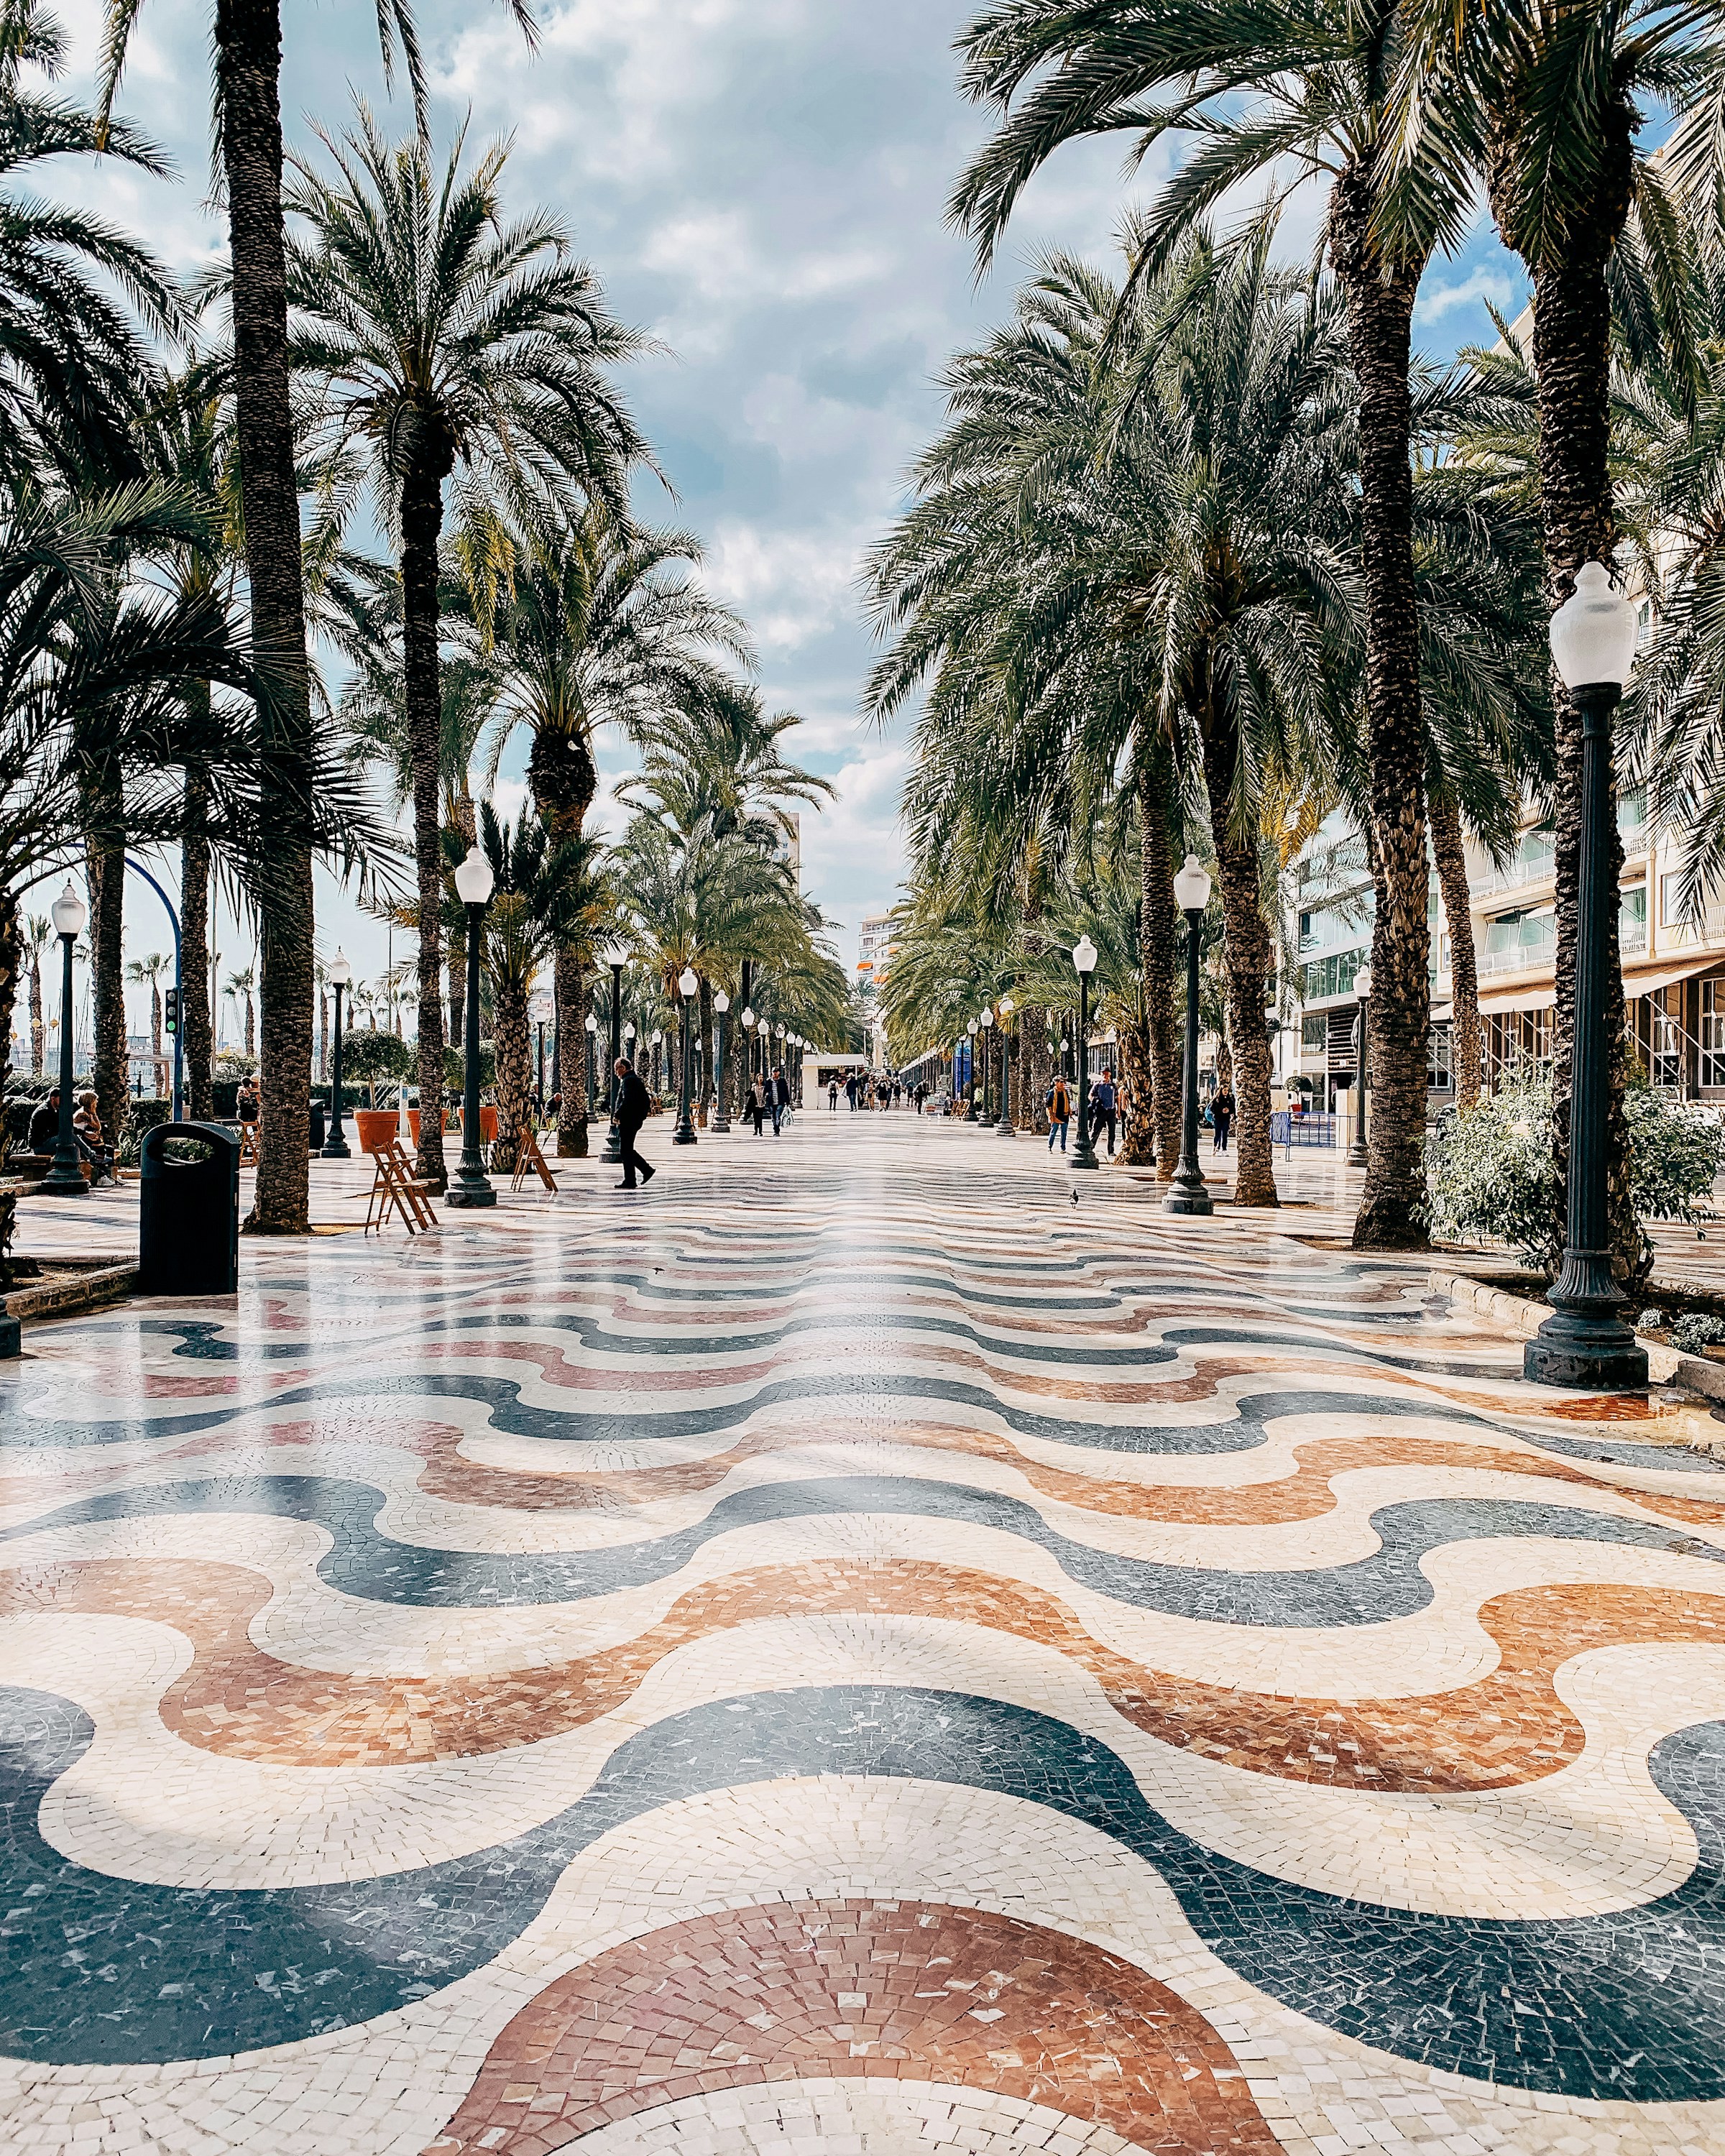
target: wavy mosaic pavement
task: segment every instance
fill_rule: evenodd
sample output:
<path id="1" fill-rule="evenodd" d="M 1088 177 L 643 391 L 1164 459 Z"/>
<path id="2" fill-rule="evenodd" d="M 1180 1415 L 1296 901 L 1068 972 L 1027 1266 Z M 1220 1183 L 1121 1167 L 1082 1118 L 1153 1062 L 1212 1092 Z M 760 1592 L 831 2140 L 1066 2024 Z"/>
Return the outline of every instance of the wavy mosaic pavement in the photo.
<path id="1" fill-rule="evenodd" d="M 1102 1177 L 1074 1209 L 1065 1167 L 982 1133 L 887 1118 L 806 1119 L 769 1156 L 712 1141 L 632 1206 L 593 1181 L 418 1241 L 250 1249 L 234 1302 L 141 1302 L 32 1334 L 33 1357 L 0 1373 L 0 1739 L 7 1889 L 0 1984 L 0 2114 L 31 2148 L 296 2151 L 333 2131 L 355 2152 L 910 2147 L 943 2151 L 1509 2147 L 1529 2154 L 1725 2147 L 1725 1486 L 1692 1404 L 1538 1396 L 1518 1382 L 1518 1348 L 1447 1307 L 1421 1270 L 1301 1245 L 1296 1219 L 1170 1222 L 1144 1192 Z"/>

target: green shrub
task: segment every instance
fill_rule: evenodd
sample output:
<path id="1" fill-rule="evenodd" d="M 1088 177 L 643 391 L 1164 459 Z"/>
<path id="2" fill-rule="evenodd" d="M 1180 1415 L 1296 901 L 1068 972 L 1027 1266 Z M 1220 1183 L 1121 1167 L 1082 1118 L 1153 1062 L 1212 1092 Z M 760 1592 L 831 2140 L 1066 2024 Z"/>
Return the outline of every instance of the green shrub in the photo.
<path id="1" fill-rule="evenodd" d="M 1725 1319 L 1708 1312 L 1692 1312 L 1683 1314 L 1674 1319 L 1669 1330 L 1672 1345 L 1685 1353 L 1698 1354 L 1707 1347 L 1725 1340 Z"/>
<path id="2" fill-rule="evenodd" d="M 417 1060 L 416 1049 L 389 1031 L 361 1029 L 344 1034 L 341 1054 L 344 1097 L 348 1080 L 363 1083 L 370 1088 L 372 1105 L 377 1105 L 377 1095 L 379 1081 L 385 1082 L 386 1091 L 393 1096 L 396 1086 L 412 1074 Z"/>
<path id="3" fill-rule="evenodd" d="M 257 1055 L 228 1049 L 214 1055 L 212 1062 L 212 1081 L 232 1085 L 237 1090 L 239 1083 L 248 1077 L 255 1077 L 259 1067 Z"/>
<path id="4" fill-rule="evenodd" d="M 1517 1250 L 1527 1265 L 1552 1276 L 1561 1260 L 1563 1240 L 1554 1214 L 1556 1182 L 1551 1137 L 1552 1091 L 1548 1075 L 1522 1074 L 1507 1079 L 1494 1095 L 1445 1118 L 1427 1139 L 1428 1225 L 1433 1235 L 1444 1242 L 1504 1242 Z M 1673 1101 L 1641 1080 L 1625 1091 L 1625 1111 L 1630 1135 L 1630 1187 L 1638 1219 L 1691 1222 L 1710 1216 L 1707 1202 L 1714 1180 L 1725 1165 L 1725 1132 L 1706 1110 Z M 1651 1267 L 1651 1245 L 1644 1240 L 1643 1276 Z"/>
<path id="5" fill-rule="evenodd" d="M 444 1070 L 445 1086 L 452 1093 L 461 1094 L 465 1086 L 465 1058 L 462 1051 L 453 1047 L 446 1047 L 444 1051 Z M 489 1042 L 482 1042 L 479 1052 L 480 1085 L 482 1093 L 494 1090 L 495 1084 L 495 1060 L 494 1045 Z"/>

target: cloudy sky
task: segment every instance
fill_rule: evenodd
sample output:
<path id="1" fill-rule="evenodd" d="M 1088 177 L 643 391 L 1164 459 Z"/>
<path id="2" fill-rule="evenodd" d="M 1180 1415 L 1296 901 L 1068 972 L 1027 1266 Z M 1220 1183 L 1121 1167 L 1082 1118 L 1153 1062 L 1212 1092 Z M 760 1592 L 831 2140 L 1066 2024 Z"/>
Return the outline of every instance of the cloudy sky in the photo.
<path id="1" fill-rule="evenodd" d="M 543 0 L 540 49 L 531 54 L 497 0 L 418 0 L 440 147 L 470 115 L 470 141 L 513 136 L 506 184 L 512 207 L 552 206 L 603 277 L 616 309 L 670 348 L 634 370 L 629 390 L 680 496 L 660 510 L 701 534 L 711 585 L 752 623 L 770 702 L 802 714 L 801 757 L 838 785 L 838 801 L 804 828 L 805 882 L 838 924 L 840 954 L 853 958 L 858 921 L 893 901 L 901 867 L 895 823 L 904 750 L 855 717 L 871 648 L 857 597 L 858 562 L 895 512 L 906 467 L 941 413 L 937 378 L 947 357 L 1009 308 L 1014 279 L 1042 249 L 1106 249 L 1122 202 L 1158 175 L 1122 179 L 1119 142 L 1065 151 L 1028 196 L 999 264 L 978 287 L 966 246 L 944 227 L 942 204 L 983 122 L 956 95 L 952 40 L 971 9 L 957 0 Z M 177 180 L 157 183 L 109 167 L 61 169 L 59 187 L 142 231 L 174 264 L 192 267 L 220 242 L 207 212 L 209 0 L 148 0 L 121 103 L 174 155 Z M 306 144 L 308 117 L 339 127 L 362 93 L 406 130 L 406 107 L 386 105 L 371 0 L 285 0 L 285 115 L 290 143 Z M 1436 352 L 1491 333 L 1484 301 L 1514 308 L 1522 290 L 1514 267 L 1481 231 L 1462 259 L 1435 268 L 1421 304 L 1420 334 Z M 382 933 L 331 896 L 326 921 L 367 971 L 382 963 Z M 63 8 L 87 82 L 100 12 L 97 0 Z M 132 943 L 151 945 L 140 893 Z"/>

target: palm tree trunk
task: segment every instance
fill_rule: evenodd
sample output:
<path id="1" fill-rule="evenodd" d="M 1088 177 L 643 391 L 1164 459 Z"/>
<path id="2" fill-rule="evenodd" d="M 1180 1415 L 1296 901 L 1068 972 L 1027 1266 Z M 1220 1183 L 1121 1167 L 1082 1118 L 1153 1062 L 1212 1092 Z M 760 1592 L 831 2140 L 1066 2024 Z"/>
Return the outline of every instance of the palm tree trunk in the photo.
<path id="1" fill-rule="evenodd" d="M 414 844 L 418 886 L 418 1077 L 422 1108 L 415 1174 L 435 1191 L 446 1188 L 441 1113 L 427 1111 L 427 1104 L 441 1104 L 444 1078 L 442 913 L 444 896 L 441 688 L 439 655 L 438 545 L 443 515 L 442 481 L 453 464 L 453 446 L 439 436 L 417 459 L 403 487 L 401 569 L 403 613 L 403 694 L 413 781 Z"/>
<path id="2" fill-rule="evenodd" d="M 318 1068 L 320 1083 L 330 1082 L 330 998 L 326 989 L 320 986 L 318 995 L 319 1030 Z"/>
<path id="3" fill-rule="evenodd" d="M 1204 763 L 1224 924 L 1229 1034 L 1234 1045 L 1238 1116 L 1235 1204 L 1271 1208 L 1279 1204 L 1270 1133 L 1271 1060 L 1264 1015 L 1274 984 L 1271 939 L 1262 907 L 1255 845 L 1241 843 L 1229 829 L 1228 812 L 1238 747 L 1231 727 L 1213 726 L 1204 731 Z"/>
<path id="4" fill-rule="evenodd" d="M 124 866 L 123 844 L 106 839 L 90 842 L 87 850 L 87 875 L 91 904 L 90 918 L 94 1042 L 94 1085 L 106 1143 L 119 1147 L 127 1112 L 127 1054 L 123 977 L 123 923 Z"/>
<path id="5" fill-rule="evenodd" d="M 281 198 L 280 0 L 216 0 L 215 37 L 223 159 L 229 216 L 239 459 L 254 653 L 269 677 L 261 702 L 263 824 L 273 838 L 269 887 L 260 908 L 261 999 L 263 1003 L 260 1150 L 253 1209 L 245 1224 L 250 1232 L 302 1234 L 307 1231 L 310 1074 L 315 921 L 309 778 L 312 733 L 304 619 L 300 539 L 286 344 L 286 296 Z"/>
<path id="6" fill-rule="evenodd" d="M 1045 1101 L 1050 1081 L 1050 1055 L 1048 1040 L 1049 1014 L 1045 1007 L 1031 1004 L 1019 1012 L 1017 1060 L 1020 1079 L 1015 1127 L 1024 1132 L 1046 1137 L 1049 1127 Z"/>
<path id="7" fill-rule="evenodd" d="M 566 946 L 558 948 L 554 959 L 559 1057 L 557 1069 L 561 1097 L 557 1151 L 562 1158 L 585 1158 L 588 1152 L 587 1040 L 584 1026 L 588 996 L 579 947 Z M 569 1142 L 563 1142 L 566 1129 Z"/>
<path id="8" fill-rule="evenodd" d="M 1360 393 L 1358 428 L 1366 628 L 1366 707 L 1369 785 L 1379 900 L 1373 934 L 1369 1060 L 1373 1082 L 1368 1164 L 1352 1242 L 1356 1249 L 1410 1249 L 1425 1245 L 1424 1152 L 1430 1032 L 1428 869 L 1424 784 L 1425 756 L 1412 536 L 1411 408 L 1409 384 L 1412 314 L 1420 266 L 1387 266 L 1370 236 L 1375 191 L 1369 167 L 1351 161 L 1332 189 L 1331 246 L 1346 296 L 1351 352 Z"/>
<path id="9" fill-rule="evenodd" d="M 15 891 L 7 889 L 0 891 L 0 1008 L 10 1011 L 16 1000 L 23 957 L 18 908 Z M 0 1196 L 0 1289 L 10 1284 L 9 1256 L 15 1198 Z M 0 1163 L 3 1161 L 9 1143 L 6 1129 L 6 1097 L 10 1067 L 10 1056 L 0 1056 Z M 40 1024 L 40 952 L 33 953 L 32 1002 L 33 1023 Z"/>
<path id="10" fill-rule="evenodd" d="M 1451 1055 L 1457 1107 L 1468 1107 L 1477 1102 L 1483 1083 L 1482 1033 L 1478 1000 L 1476 957 L 1473 938 L 1470 892 L 1461 818 L 1453 796 L 1440 793 L 1430 797 L 1430 826 L 1447 931 L 1450 937 L 1452 988 Z"/>
<path id="11" fill-rule="evenodd" d="M 1617 531 L 1609 459 L 1611 305 L 1606 275 L 1610 255 L 1626 224 L 1632 195 L 1634 114 L 1620 101 L 1601 116 L 1605 141 L 1592 197 L 1570 204 L 1560 244 L 1529 255 L 1517 228 L 1518 203 L 1505 177 L 1510 167 L 1500 149 L 1488 164 L 1487 180 L 1494 214 L 1506 243 L 1522 252 L 1535 285 L 1533 349 L 1538 422 L 1538 459 L 1548 603 L 1553 610 L 1569 596 L 1579 567 L 1590 559 L 1611 568 Z M 1582 735 L 1580 716 L 1553 669 L 1555 765 L 1553 831 L 1556 943 L 1552 1062 L 1556 1220 L 1559 1245 L 1566 1240 L 1575 978 L 1579 929 Z M 1635 1268 L 1642 1245 L 1628 1181 L 1629 1139 L 1623 1097 L 1626 1069 L 1617 911 L 1609 909 L 1604 1020 L 1608 1043 L 1607 1173 L 1609 1230 L 1614 1255 L 1626 1270 Z M 1608 832 L 1604 876 L 1614 891 L 1620 875 L 1623 850 L 1615 815 Z"/>
<path id="12" fill-rule="evenodd" d="M 212 1070 L 213 1043 L 208 942 L 209 845 L 207 834 L 208 790 L 204 778 L 188 767 L 186 775 L 182 823 L 180 1034 L 187 1112 L 193 1120 L 207 1120 L 213 1115 Z M 194 692 L 207 704 L 209 690 L 205 684 Z"/>
<path id="13" fill-rule="evenodd" d="M 251 993 L 248 990 L 244 998 L 244 1051 L 248 1057 L 254 1056 L 256 1052 L 255 1008 Z"/>
<path id="14" fill-rule="evenodd" d="M 588 745 L 582 734 L 546 727 L 534 730 L 528 762 L 528 783 L 539 813 L 555 840 L 560 843 L 578 838 L 598 788 L 598 774 Z M 578 947 L 567 944 L 558 948 L 555 960 L 560 1009 L 584 1015 L 584 993 Z M 557 1149 L 559 1158 L 584 1158 L 588 1151 L 586 1122 L 560 1116 Z M 584 1094 L 584 1042 L 581 1052 L 582 1088 Z M 600 1089 L 603 1099 L 609 1091 L 608 1083 Z M 565 1071 L 565 1098 L 570 1092 Z"/>
<path id="15" fill-rule="evenodd" d="M 1148 1033 L 1147 1091 L 1141 1091 L 1137 1075 L 1133 1076 L 1134 1096 L 1140 1106 L 1131 1143 L 1122 1158 L 1147 1165 L 1153 1129 L 1160 1181 L 1172 1181 L 1177 1166 L 1180 1144 L 1180 1032 L 1175 1007 L 1178 909 L 1173 891 L 1173 863 L 1168 823 L 1167 788 L 1170 761 L 1159 745 L 1140 737 L 1135 767 L 1141 825 L 1141 952 L 1146 1021 Z"/>
<path id="16" fill-rule="evenodd" d="M 150 983 L 151 1017 L 151 1049 L 158 1098 L 167 1096 L 169 1090 L 167 1076 L 167 1066 L 163 1057 L 162 1004 L 158 976 L 152 976 Z"/>
<path id="17" fill-rule="evenodd" d="M 33 1075 L 39 1079 L 43 1075 L 45 1039 L 42 975 L 42 947 L 37 946 L 33 949 L 30 973 L 29 1000 L 32 1064 Z"/>
<path id="18" fill-rule="evenodd" d="M 524 983 L 512 978 L 493 983 L 493 1035 L 498 1111 L 498 1141 L 491 1158 L 495 1172 L 513 1173 L 522 1136 L 529 1127 L 532 1071 L 528 1001 Z"/>

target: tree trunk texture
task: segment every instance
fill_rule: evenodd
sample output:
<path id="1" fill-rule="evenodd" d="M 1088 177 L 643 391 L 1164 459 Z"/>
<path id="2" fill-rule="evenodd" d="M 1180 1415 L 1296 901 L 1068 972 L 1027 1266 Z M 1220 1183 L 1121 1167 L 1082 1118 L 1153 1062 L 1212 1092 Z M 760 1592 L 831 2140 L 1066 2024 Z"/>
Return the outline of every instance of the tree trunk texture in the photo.
<path id="1" fill-rule="evenodd" d="M 1271 1058 L 1263 1018 L 1274 980 L 1271 939 L 1262 911 L 1255 848 L 1241 843 L 1229 829 L 1229 804 L 1238 750 L 1232 728 L 1210 726 L 1204 732 L 1204 763 L 1224 924 L 1229 1033 L 1234 1044 L 1238 1106 L 1235 1204 L 1272 1208 L 1279 1204 L 1270 1133 Z"/>
<path id="2" fill-rule="evenodd" d="M 29 997 L 32 1065 L 33 1075 L 39 1079 L 43 1076 L 45 1038 L 42 973 L 42 946 L 35 946 L 31 955 Z"/>
<path id="3" fill-rule="evenodd" d="M 12 889 L 0 890 L 0 1007 L 10 1012 L 16 1001 L 23 964 L 23 949 L 17 895 Z M 0 1208 L 0 1288 L 10 1284 L 10 1245 L 16 1199 L 8 1198 Z M 0 1164 L 3 1164 L 10 1143 L 7 1126 L 6 1102 L 10 1070 L 10 1056 L 0 1056 Z M 33 953 L 32 979 L 33 1020 L 40 1025 L 40 947 Z"/>
<path id="4" fill-rule="evenodd" d="M 532 1063 L 528 1001 L 525 984 L 511 980 L 494 987 L 493 1035 L 498 1112 L 498 1137 L 490 1158 L 493 1173 L 513 1175 L 523 1135 L 530 1127 Z M 422 1135 L 425 1120 L 422 1111 Z"/>
<path id="5" fill-rule="evenodd" d="M 320 988 L 318 995 L 319 1039 L 317 1064 L 320 1082 L 330 1083 L 330 998 L 326 990 Z"/>
<path id="6" fill-rule="evenodd" d="M 162 1019 L 162 1004 L 158 979 L 152 977 L 150 983 L 151 1019 L 151 1050 L 155 1070 L 158 1098 L 168 1096 L 169 1090 L 167 1066 L 163 1055 Z"/>
<path id="7" fill-rule="evenodd" d="M 412 765 L 417 896 L 418 1024 L 418 1077 L 422 1107 L 414 1173 L 435 1192 L 448 1186 L 441 1114 L 425 1112 L 427 1102 L 440 1106 L 443 1096 L 442 921 L 444 895 L 441 689 L 439 655 L 438 545 L 443 516 L 442 485 L 454 462 L 454 445 L 445 430 L 426 424 L 401 493 L 401 569 L 403 614 L 403 696 Z"/>
<path id="8" fill-rule="evenodd" d="M 1049 1012 L 1042 1006 L 1029 1006 L 1020 1013 L 1018 1060 L 1023 1075 L 1016 1127 L 1026 1132 L 1047 1137 L 1049 1129 L 1045 1101 L 1051 1078 L 1052 1056 L 1048 1037 Z"/>
<path id="9" fill-rule="evenodd" d="M 1430 800 L 1430 825 L 1445 922 L 1450 942 L 1452 988 L 1451 1055 L 1457 1107 L 1475 1106 L 1482 1089 L 1484 1071 L 1482 1026 L 1479 1010 L 1477 974 L 1464 839 L 1459 812 L 1453 798 L 1441 794 Z"/>
<path id="10" fill-rule="evenodd" d="M 1376 192 L 1369 166 L 1351 161 L 1332 191 L 1331 247 L 1347 300 L 1351 355 L 1358 384 L 1362 540 L 1366 605 L 1366 706 L 1370 804 L 1378 867 L 1378 906 L 1373 932 L 1369 1059 L 1373 1081 L 1368 1170 L 1352 1241 L 1355 1249 L 1414 1249 L 1425 1245 L 1424 1150 L 1430 1031 L 1428 869 L 1424 784 L 1425 756 L 1412 536 L 1411 410 L 1409 382 L 1411 317 L 1420 267 L 1387 264 L 1369 235 Z"/>
<path id="11" fill-rule="evenodd" d="M 308 1228 L 308 1152 L 315 921 L 309 780 L 311 720 L 305 647 L 300 536 L 286 346 L 286 296 L 281 198 L 280 0 L 216 0 L 215 39 L 223 121 L 222 150 L 229 216 L 238 444 L 254 655 L 269 678 L 261 704 L 263 814 L 276 848 L 260 916 L 262 1041 L 260 1152 L 249 1231 L 303 1235 Z"/>
<path id="12" fill-rule="evenodd" d="M 212 1065 L 213 1045 L 208 945 L 210 854 L 208 835 L 208 788 L 201 775 L 187 770 L 182 805 L 181 897 L 181 1004 L 179 1024 L 187 1114 L 193 1120 L 208 1120 L 213 1116 Z M 198 693 L 207 701 L 209 692 L 206 684 Z"/>
<path id="13" fill-rule="evenodd" d="M 1121 1030 L 1118 1045 L 1122 1067 L 1116 1078 L 1123 1075 L 1131 1091 L 1135 1111 L 1122 1132 L 1117 1158 L 1122 1166 L 1147 1166 L 1153 1164 L 1156 1143 L 1154 1058 L 1154 1050 L 1147 1003 L 1141 988 L 1138 1008 L 1131 1022 Z"/>
<path id="14" fill-rule="evenodd" d="M 539 727 L 534 731 L 528 761 L 528 781 L 539 814 L 558 844 L 578 838 L 598 789 L 598 773 L 588 744 L 581 734 Z M 560 947 L 555 960 L 560 1004 L 567 993 L 580 994 L 580 966 L 577 947 Z M 588 1151 L 586 1124 L 571 1129 L 567 1118 L 560 1118 L 557 1149 L 560 1158 L 584 1158 Z M 600 1098 L 609 1098 L 610 1074 L 607 1071 Z M 572 1011 L 580 1009 L 584 1027 L 584 1004 L 568 1004 Z M 581 1066 L 584 1089 L 584 1041 Z"/>
<path id="15" fill-rule="evenodd" d="M 1180 1151 L 1182 1023 L 1176 1009 L 1179 915 L 1173 889 L 1174 869 L 1168 814 L 1168 759 L 1160 743 L 1139 740 L 1136 775 L 1141 825 L 1141 947 L 1145 1020 L 1148 1035 L 1147 1086 L 1141 1092 L 1139 1075 L 1133 1075 L 1133 1092 L 1147 1144 L 1142 1152 L 1134 1140 L 1132 1164 L 1148 1161 L 1147 1138 L 1153 1126 L 1159 1181 L 1172 1181 Z"/>
<path id="16" fill-rule="evenodd" d="M 90 842 L 87 849 L 87 877 L 90 899 L 90 924 L 94 1046 L 93 1081 L 105 1142 L 116 1149 L 121 1142 L 128 1114 L 127 1045 L 123 982 L 123 927 L 124 862 L 123 843 L 110 839 Z"/>
<path id="17" fill-rule="evenodd" d="M 562 1106 L 558 1120 L 557 1152 L 562 1158 L 586 1158 L 588 1152 L 586 1039 L 584 1023 L 587 1007 L 586 982 L 578 946 L 567 945 L 557 949 L 554 959 L 559 1045 Z"/>
<path id="18" fill-rule="evenodd" d="M 1609 456 L 1611 310 L 1607 280 L 1609 259 L 1627 221 L 1633 189 L 1633 112 L 1620 100 L 1599 115 L 1605 150 L 1590 198 L 1575 201 L 1566 220 L 1561 243 L 1543 259 L 1520 230 L 1502 144 L 1494 145 L 1486 171 L 1491 206 L 1505 242 L 1522 254 L 1534 285 L 1533 352 L 1539 427 L 1539 472 L 1548 605 L 1553 610 L 1570 595 L 1579 567 L 1592 559 L 1611 569 L 1617 531 Z M 1566 1241 L 1575 978 L 1579 927 L 1582 742 L 1581 716 L 1553 670 L 1556 767 L 1553 827 L 1556 937 L 1554 1014 L 1552 1040 L 1556 1218 L 1560 1244 Z M 1608 1055 L 1607 1165 L 1609 1233 L 1615 1260 L 1621 1270 L 1633 1270 L 1642 1244 L 1628 1181 L 1629 1137 L 1623 1099 L 1626 1066 L 1617 909 L 1608 909 L 1605 1010 Z M 1614 814 L 1607 834 L 1606 880 L 1615 890 L 1624 852 Z M 1615 802 L 1615 756 L 1610 799 Z"/>

